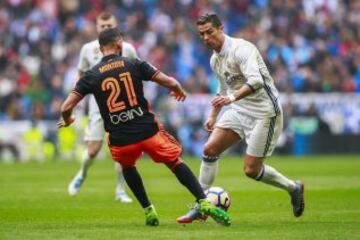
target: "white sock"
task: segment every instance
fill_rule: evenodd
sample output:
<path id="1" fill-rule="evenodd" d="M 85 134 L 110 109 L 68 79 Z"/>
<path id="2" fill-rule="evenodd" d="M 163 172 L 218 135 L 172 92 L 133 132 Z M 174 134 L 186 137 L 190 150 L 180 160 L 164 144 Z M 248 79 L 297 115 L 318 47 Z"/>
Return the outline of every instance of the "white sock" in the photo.
<path id="1" fill-rule="evenodd" d="M 150 209 L 155 207 L 153 206 L 155 205 L 151 204 L 147 207 L 143 208 L 146 213 L 147 210 L 151 210 Z"/>
<path id="2" fill-rule="evenodd" d="M 270 166 L 264 164 L 263 167 L 256 178 L 255 179 L 263 182 L 270 185 L 286 190 L 290 192 L 294 191 L 296 186 L 294 181 L 287 178 L 277 171 L 277 170 Z"/>
<path id="3" fill-rule="evenodd" d="M 90 158 L 89 153 L 88 155 L 88 150 L 85 150 L 82 157 L 82 162 L 80 170 L 80 172 L 83 178 L 85 178 L 87 174 L 87 172 L 90 166 L 92 165 L 94 158 Z"/>
<path id="4" fill-rule="evenodd" d="M 122 166 L 118 163 L 116 161 L 115 165 L 115 169 L 117 173 L 117 184 L 116 191 L 117 195 L 119 193 L 125 192 L 125 181 L 122 170 Z"/>
<path id="5" fill-rule="evenodd" d="M 202 161 L 200 169 L 199 181 L 201 186 L 203 190 L 208 190 L 206 189 L 210 188 L 214 181 L 218 171 L 218 161 L 210 162 L 208 162 Z"/>

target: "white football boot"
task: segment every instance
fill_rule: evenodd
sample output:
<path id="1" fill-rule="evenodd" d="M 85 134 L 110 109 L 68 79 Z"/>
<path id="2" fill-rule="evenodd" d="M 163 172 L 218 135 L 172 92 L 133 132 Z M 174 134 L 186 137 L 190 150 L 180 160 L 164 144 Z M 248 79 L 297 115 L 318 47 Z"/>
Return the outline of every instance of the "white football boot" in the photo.
<path id="1" fill-rule="evenodd" d="M 77 195 L 85 179 L 82 175 L 80 171 L 73 179 L 70 183 L 68 187 L 68 191 L 69 195 L 73 197 Z"/>
<path id="2" fill-rule="evenodd" d="M 117 186 L 115 196 L 115 200 L 119 201 L 123 203 L 132 203 L 133 201 L 128 195 L 125 191 L 121 186 Z"/>

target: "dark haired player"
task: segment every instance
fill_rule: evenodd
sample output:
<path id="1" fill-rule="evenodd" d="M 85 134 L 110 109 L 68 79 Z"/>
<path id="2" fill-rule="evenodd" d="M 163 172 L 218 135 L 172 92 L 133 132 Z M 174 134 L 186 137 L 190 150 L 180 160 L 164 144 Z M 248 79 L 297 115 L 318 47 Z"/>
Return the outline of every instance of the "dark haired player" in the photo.
<path id="1" fill-rule="evenodd" d="M 220 154 L 233 145 L 243 139 L 247 142 L 247 147 L 244 162 L 244 171 L 247 176 L 253 179 L 286 190 L 290 195 L 294 217 L 302 216 L 304 209 L 304 186 L 302 182 L 289 179 L 272 167 L 263 163 L 267 156 L 271 156 L 283 128 L 283 116 L 281 107 L 278 101 L 278 92 L 271 76 L 257 48 L 251 43 L 243 39 L 231 37 L 225 34 L 223 26 L 218 16 L 214 13 L 207 13 L 199 17 L 196 23 L 198 32 L 204 44 L 213 51 L 210 61 L 211 67 L 219 82 L 219 88 L 218 95 L 211 101 L 212 109 L 211 113 L 204 125 L 205 129 L 211 133 L 203 151 L 203 159 L 200 169 L 199 181 L 204 190 L 208 189 L 214 181 L 218 170 L 218 161 Z M 196 207 L 176 220 L 181 223 L 189 223 L 197 219 L 205 219 Z M 231 106 L 217 119 L 221 109 L 226 105 Z"/>
<path id="2" fill-rule="evenodd" d="M 76 196 L 79 192 L 88 175 L 88 171 L 92 165 L 102 146 L 105 133 L 104 130 L 103 123 L 99 109 L 93 95 L 90 95 L 88 105 L 88 124 L 85 130 L 84 141 L 86 141 L 87 147 L 83 153 L 80 168 L 68 186 L 68 192 L 70 196 Z M 97 39 L 83 45 L 80 52 L 78 67 L 79 73 L 78 72 L 79 78 L 84 75 L 85 72 L 100 62 L 102 55 L 98 39 Z M 117 175 L 117 181 L 115 193 L 115 199 L 125 203 L 131 203 L 132 199 L 127 194 L 125 190 L 125 182 L 120 164 L 115 163 L 115 167 Z M 109 12 L 106 11 L 99 14 L 96 18 L 96 30 L 98 34 L 104 30 L 110 28 L 115 28 L 118 24 L 115 16 Z M 135 48 L 130 43 L 123 41 L 122 48 L 122 56 L 136 59 L 137 55 Z"/>
<path id="3" fill-rule="evenodd" d="M 200 207 L 200 211 L 213 217 L 216 222 L 226 226 L 231 224 L 230 219 L 227 213 L 211 204 L 205 197 L 200 185 L 190 169 L 180 159 L 182 148 L 176 140 L 159 126 L 153 113 L 149 111 L 148 103 L 143 94 L 143 80 L 149 79 L 171 90 L 171 95 L 178 101 L 185 101 L 186 95 L 177 80 L 157 70 L 146 62 L 120 56 L 122 47 L 122 37 L 118 30 L 113 28 L 102 31 L 99 36 L 100 49 L 104 56 L 101 61 L 85 74 L 77 83 L 73 91 L 64 102 L 61 109 L 63 120 L 58 123 L 58 127 L 65 127 L 71 124 L 74 120 L 71 114 L 73 109 L 84 96 L 90 93 L 94 95 L 104 122 L 105 129 L 109 134 L 109 146 L 113 159 L 121 164 L 126 182 L 145 211 L 146 225 L 155 226 L 159 225 L 159 220 L 154 207 L 148 199 L 141 177 L 136 168 L 136 162 L 145 151 L 155 162 L 164 163 L 175 175 L 178 179 L 195 197 Z"/>

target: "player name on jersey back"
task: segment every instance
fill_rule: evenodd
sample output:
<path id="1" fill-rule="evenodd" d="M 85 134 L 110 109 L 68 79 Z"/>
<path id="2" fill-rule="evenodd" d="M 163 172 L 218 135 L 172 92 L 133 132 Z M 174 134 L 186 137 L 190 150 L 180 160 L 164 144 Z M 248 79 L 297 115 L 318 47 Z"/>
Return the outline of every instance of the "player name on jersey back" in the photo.
<path id="1" fill-rule="evenodd" d="M 120 60 L 122 61 L 117 61 L 111 62 L 102 66 L 101 65 L 98 69 L 100 73 L 102 73 L 115 69 L 115 68 L 119 68 L 124 67 L 124 61 Z"/>

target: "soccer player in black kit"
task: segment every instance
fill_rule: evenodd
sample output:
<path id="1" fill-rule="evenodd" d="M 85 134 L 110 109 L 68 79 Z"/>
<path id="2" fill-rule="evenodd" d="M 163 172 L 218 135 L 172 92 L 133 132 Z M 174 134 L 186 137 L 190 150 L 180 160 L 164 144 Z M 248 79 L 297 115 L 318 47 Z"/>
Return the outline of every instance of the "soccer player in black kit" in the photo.
<path id="1" fill-rule="evenodd" d="M 78 82 L 61 107 L 62 119 L 58 124 L 58 128 L 69 126 L 75 120 L 72 114 L 73 109 L 82 99 L 86 94 L 94 94 L 97 103 L 104 122 L 105 129 L 109 134 L 108 143 L 113 159 L 121 164 L 123 168 L 124 177 L 129 187 L 145 211 L 146 225 L 153 226 L 159 225 L 159 219 L 154 207 L 149 200 L 140 175 L 136 168 L 136 162 L 144 152 L 148 153 L 154 162 L 163 163 L 174 173 L 177 178 L 192 194 L 200 205 L 201 212 L 212 217 L 217 223 L 228 227 L 231 223 L 229 215 L 224 211 L 216 207 L 206 199 L 198 181 L 186 164 L 181 161 L 180 157 L 182 149 L 179 143 L 169 134 L 161 128 L 154 115 L 149 109 L 149 105 L 144 96 L 142 81 L 149 79 L 171 90 L 171 95 L 178 101 L 185 101 L 186 94 L 177 80 L 159 71 L 151 65 L 138 59 L 132 59 L 121 56 L 122 44 L 122 36 L 117 29 L 113 28 L 102 31 L 99 36 L 100 49 L 104 55 L 101 62 L 88 71 Z"/>

